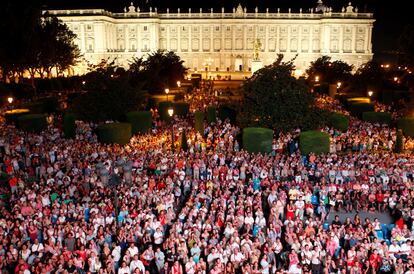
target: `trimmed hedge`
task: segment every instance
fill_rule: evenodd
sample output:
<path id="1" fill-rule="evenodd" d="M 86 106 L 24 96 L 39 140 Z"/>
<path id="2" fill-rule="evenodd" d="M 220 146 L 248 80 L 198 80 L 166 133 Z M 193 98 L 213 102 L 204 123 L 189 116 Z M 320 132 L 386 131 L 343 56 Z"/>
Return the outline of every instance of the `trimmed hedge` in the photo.
<path id="1" fill-rule="evenodd" d="M 182 117 L 186 117 L 188 115 L 190 106 L 188 103 L 184 103 L 180 102 L 181 103 L 174 103 L 173 107 L 176 115 Z"/>
<path id="2" fill-rule="evenodd" d="M 73 114 L 67 113 L 69 114 L 65 114 L 63 118 L 63 129 L 65 138 L 74 138 L 76 135 L 76 125 L 75 120 L 76 122 L 75 115 Z"/>
<path id="3" fill-rule="evenodd" d="M 403 133 L 401 129 L 400 128 L 397 132 L 397 137 L 395 146 L 394 151 L 395 153 L 399 153 L 403 152 L 404 148 L 403 135 Z"/>
<path id="4" fill-rule="evenodd" d="M 332 113 L 329 120 L 331 126 L 340 131 L 345 132 L 348 130 L 349 126 L 349 117 L 345 115 L 338 113 L 334 112 L 336 113 Z"/>
<path id="5" fill-rule="evenodd" d="M 132 135 L 131 130 L 132 127 L 130 123 L 111 123 L 109 124 L 103 124 L 99 126 L 98 127 L 98 133 L 99 141 L 103 143 L 114 143 L 122 145 L 128 144 Z"/>
<path id="6" fill-rule="evenodd" d="M 59 102 L 57 98 L 53 97 L 48 97 L 50 98 L 44 98 L 37 101 L 31 102 L 22 105 L 25 109 L 26 108 L 30 109 L 30 112 L 35 114 L 39 114 L 48 113 L 48 114 L 58 112 L 59 110 Z"/>
<path id="7" fill-rule="evenodd" d="M 217 117 L 216 116 L 216 108 L 213 106 L 209 106 L 207 109 L 207 120 L 209 124 L 215 122 L 216 122 Z"/>
<path id="8" fill-rule="evenodd" d="M 146 133 L 151 129 L 152 125 L 152 116 L 150 111 L 134 111 L 126 114 L 126 121 L 131 124 L 132 130 L 132 134 L 141 134 Z"/>
<path id="9" fill-rule="evenodd" d="M 360 118 L 362 118 L 362 113 L 367 112 L 371 112 L 375 111 L 375 107 L 374 104 L 370 103 L 361 103 L 355 102 L 357 103 L 351 103 L 350 106 L 350 111 L 353 116 Z"/>
<path id="10" fill-rule="evenodd" d="M 362 120 L 373 123 L 388 124 L 390 124 L 392 119 L 391 113 L 387 112 L 363 112 L 362 115 Z"/>
<path id="11" fill-rule="evenodd" d="M 19 116 L 17 120 L 18 120 L 17 124 L 19 129 L 30 132 L 34 132 L 39 133 L 44 130 L 47 129 L 48 125 L 47 123 L 46 116 L 42 114 L 26 114 L 26 115 Z"/>
<path id="12" fill-rule="evenodd" d="M 223 105 L 221 106 L 220 106 L 218 111 L 219 113 L 219 118 L 223 121 L 226 119 L 228 119 L 232 122 L 230 123 L 235 123 L 236 119 L 236 115 L 237 115 L 236 111 L 228 106 Z"/>
<path id="13" fill-rule="evenodd" d="M 196 128 L 194 129 L 202 134 L 204 133 L 204 112 L 200 111 L 196 111 L 194 114 L 195 124 L 194 128 Z"/>
<path id="14" fill-rule="evenodd" d="M 316 154 L 327 153 L 329 152 L 330 144 L 330 138 L 328 134 L 324 132 L 314 130 L 312 131 L 306 131 L 301 133 L 299 137 L 299 147 L 302 154 L 308 154 L 312 152 Z"/>
<path id="15" fill-rule="evenodd" d="M 158 106 L 158 112 L 161 120 L 164 121 L 169 121 L 171 119 L 169 115 L 168 114 L 168 109 L 171 107 L 173 107 L 173 103 L 172 103 L 168 101 L 162 101 L 164 102 L 160 102 Z M 175 113 L 175 110 L 174 111 Z"/>
<path id="16" fill-rule="evenodd" d="M 403 117 L 405 118 L 400 118 L 397 122 L 397 128 L 402 130 L 403 134 L 406 136 L 414 137 L 414 118 L 408 117 Z"/>
<path id="17" fill-rule="evenodd" d="M 4 117 L 6 121 L 7 124 L 17 124 L 17 122 L 18 118 L 24 115 L 26 115 L 30 113 L 30 110 L 28 109 L 16 109 L 8 111 L 7 110 L 4 114 Z"/>
<path id="18" fill-rule="evenodd" d="M 273 130 L 266 128 L 261 128 L 252 127 L 248 128 L 244 128 L 243 131 L 242 142 L 245 150 L 251 153 L 270 153 L 272 149 L 273 135 Z"/>

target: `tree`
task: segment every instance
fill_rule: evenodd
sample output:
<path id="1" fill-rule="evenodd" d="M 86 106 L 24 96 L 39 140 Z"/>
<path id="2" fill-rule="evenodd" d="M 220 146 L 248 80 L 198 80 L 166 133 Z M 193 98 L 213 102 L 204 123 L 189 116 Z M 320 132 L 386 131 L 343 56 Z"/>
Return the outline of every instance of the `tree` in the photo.
<path id="1" fill-rule="evenodd" d="M 376 91 L 382 90 L 386 85 L 388 76 L 386 71 L 382 68 L 378 62 L 373 60 L 364 64 L 358 68 L 352 79 L 351 84 L 353 91 L 359 91 L 366 96 L 367 89 L 372 89 Z"/>
<path id="2" fill-rule="evenodd" d="M 72 112 L 76 114 L 81 120 L 94 121 L 117 120 L 121 120 L 125 113 L 139 109 L 144 98 L 140 93 L 133 89 L 125 83 L 120 83 L 111 85 L 105 90 L 100 91 L 94 90 L 80 95 L 73 101 Z"/>
<path id="3" fill-rule="evenodd" d="M 36 32 L 40 23 L 40 16 L 41 11 L 29 3 L 24 3 L 17 1 L 6 0 L 2 5 L 0 12 L 0 65 L 2 73 L 2 81 L 13 80 L 17 78 L 22 78 L 25 68 L 25 64 L 28 59 L 32 59 L 30 55 L 34 53 L 33 48 L 37 43 L 33 43 L 38 39 Z"/>
<path id="4" fill-rule="evenodd" d="M 293 60 L 286 62 L 282 62 L 283 55 L 279 55 L 276 61 L 272 64 L 263 68 L 255 73 L 252 77 L 245 81 L 243 88 L 243 92 L 244 98 L 240 112 L 238 116 L 239 121 L 243 127 L 259 127 L 272 128 L 281 131 L 288 131 L 298 127 L 306 129 L 319 127 L 320 123 L 325 122 L 325 112 L 314 107 L 314 97 L 308 92 L 308 88 L 304 82 L 293 77 L 292 73 L 294 69 Z"/>
<path id="5" fill-rule="evenodd" d="M 188 146 L 186 134 L 184 130 L 182 131 L 181 140 L 181 147 L 182 151 L 186 151 L 188 150 Z"/>
<path id="6" fill-rule="evenodd" d="M 94 84 L 86 85 L 88 92 L 80 95 L 74 100 L 72 107 L 72 112 L 76 114 L 82 120 L 94 121 L 117 120 L 122 120 L 124 116 L 127 112 L 143 109 L 143 105 L 146 95 L 143 91 L 140 86 L 134 86 L 130 84 L 130 75 L 125 73 L 120 75 L 107 74 L 114 70 L 116 74 L 117 69 L 114 69 L 111 65 L 105 68 L 101 67 L 100 69 L 89 73 L 86 77 L 86 82 L 93 82 L 98 81 L 98 84 Z"/>
<path id="7" fill-rule="evenodd" d="M 55 17 L 51 17 L 47 13 L 42 15 L 41 10 L 30 2 L 24 3 L 8 0 L 0 12 L 0 37 L 2 37 L 0 44 L 0 65 L 2 72 L 3 80 L 21 78 L 27 70 L 32 77 L 32 85 L 34 88 L 34 77 L 37 72 L 42 77 L 46 75 L 49 76 L 54 67 L 58 75 L 71 66 L 76 64 L 77 60 L 80 56 L 80 52 L 74 42 L 76 35 L 63 23 Z"/>
<path id="8" fill-rule="evenodd" d="M 406 25 L 403 30 L 399 38 L 398 43 L 399 50 L 400 56 L 400 62 L 401 64 L 409 67 L 412 68 L 414 63 L 414 25 Z"/>
<path id="9" fill-rule="evenodd" d="M 42 76 L 50 76 L 52 69 L 56 68 L 56 74 L 59 75 L 68 68 L 76 64 L 77 60 L 80 56 L 80 52 L 74 41 L 76 35 L 69 29 L 67 25 L 55 17 L 51 17 L 46 14 L 41 21 L 40 31 L 39 35 L 40 39 L 39 52 L 39 64 L 38 73 Z"/>
<path id="10" fill-rule="evenodd" d="M 352 69 L 353 71 L 353 66 L 339 60 L 331 61 L 331 57 L 327 56 L 323 56 L 312 62 L 310 66 L 306 71 L 308 75 L 308 79 L 315 80 L 315 76 L 319 76 L 320 80 L 327 83 L 335 83 L 339 81 L 345 81 L 349 79 L 351 75 Z"/>
<path id="11" fill-rule="evenodd" d="M 135 78 L 145 81 L 144 88 L 152 93 L 161 92 L 165 89 L 163 88 L 175 87 L 178 80 L 182 80 L 187 70 L 183 65 L 184 61 L 180 59 L 180 57 L 171 51 L 168 52 L 159 50 L 149 54 L 146 60 L 142 58 L 134 58 L 130 64 L 129 72 L 133 74 Z"/>

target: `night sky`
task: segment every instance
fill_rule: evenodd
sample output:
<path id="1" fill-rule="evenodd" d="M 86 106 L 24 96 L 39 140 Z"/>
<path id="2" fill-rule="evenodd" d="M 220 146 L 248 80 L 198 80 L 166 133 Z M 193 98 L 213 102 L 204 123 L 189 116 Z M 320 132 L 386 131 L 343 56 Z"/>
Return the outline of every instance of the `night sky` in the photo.
<path id="1" fill-rule="evenodd" d="M 407 0 L 396 0 L 392 1 L 376 0 L 353 0 L 352 5 L 357 6 L 360 12 L 366 11 L 374 13 L 376 21 L 374 25 L 373 40 L 373 50 L 377 58 L 382 59 L 397 49 L 397 40 L 404 26 L 414 21 L 409 19 L 413 10 L 409 6 L 411 1 Z M 190 7 L 195 11 L 201 8 L 214 8 L 219 12 L 220 7 L 225 7 L 228 12 L 240 2 L 243 6 L 247 6 L 248 11 L 252 12 L 256 6 L 263 12 L 267 7 L 275 10 L 279 7 L 283 11 L 287 12 L 288 7 L 292 8 L 292 12 L 298 12 L 300 7 L 304 10 L 316 6 L 317 0 L 214 0 L 204 1 L 176 0 L 135 0 L 133 2 L 141 7 L 148 1 L 148 6 L 157 7 L 160 12 L 164 12 L 168 6 L 173 13 L 178 7 L 184 12 Z M 44 8 L 56 9 L 73 8 L 102 8 L 116 12 L 121 12 L 125 6 L 129 6 L 130 0 L 41 0 Z M 347 6 L 348 0 L 325 0 L 324 4 L 333 7 L 334 12 L 340 11 L 342 6 Z"/>

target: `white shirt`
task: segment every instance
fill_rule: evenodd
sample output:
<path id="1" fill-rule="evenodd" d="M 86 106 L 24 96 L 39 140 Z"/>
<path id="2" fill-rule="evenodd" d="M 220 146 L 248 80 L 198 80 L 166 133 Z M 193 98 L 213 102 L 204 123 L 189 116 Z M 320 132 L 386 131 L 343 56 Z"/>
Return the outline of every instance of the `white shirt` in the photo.
<path id="1" fill-rule="evenodd" d="M 130 268 L 131 272 L 134 272 L 137 268 L 138 270 L 139 268 L 140 272 L 145 272 L 145 267 L 141 260 L 132 260 L 130 264 Z"/>
<path id="2" fill-rule="evenodd" d="M 128 250 L 130 253 L 131 257 L 134 257 L 137 253 L 138 255 L 138 248 L 136 246 L 132 247 L 132 246 L 128 248 Z"/>
<path id="3" fill-rule="evenodd" d="M 123 267 L 119 268 L 118 273 L 119 274 L 130 274 L 131 272 L 129 266 L 125 266 L 127 267 Z"/>
<path id="4" fill-rule="evenodd" d="M 163 233 L 161 231 L 159 232 L 156 231 L 154 234 L 154 243 L 158 245 L 162 243 L 163 241 Z"/>

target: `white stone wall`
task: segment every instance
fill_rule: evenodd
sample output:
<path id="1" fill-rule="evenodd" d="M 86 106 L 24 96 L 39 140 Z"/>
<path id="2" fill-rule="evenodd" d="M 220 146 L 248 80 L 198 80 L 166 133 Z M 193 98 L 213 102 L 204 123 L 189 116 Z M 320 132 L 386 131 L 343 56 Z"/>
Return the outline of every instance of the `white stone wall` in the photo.
<path id="1" fill-rule="evenodd" d="M 371 41 L 373 22 L 372 14 L 358 13 L 348 7 L 346 12 L 336 13 L 329 11 L 322 13 L 290 13 L 273 12 L 259 13 L 256 9 L 255 13 L 247 13 L 245 9 L 238 8 L 231 13 L 215 13 L 206 11 L 194 12 L 188 10 L 185 14 L 179 10 L 175 13 L 159 13 L 155 11 L 140 13 L 130 8 L 129 12 L 121 13 L 113 13 L 103 10 L 57 10 L 48 12 L 57 16 L 71 28 L 77 35 L 76 41 L 85 59 L 75 70 L 79 73 L 85 73 L 85 62 L 97 63 L 104 58 L 116 58 L 116 63 L 127 68 L 130 58 L 145 56 L 152 51 L 159 49 L 175 51 L 185 61 L 185 65 L 192 71 L 218 73 L 241 71 L 246 73 L 250 71 L 254 49 L 254 41 L 259 38 L 262 46 L 260 58 L 266 66 L 274 61 L 278 53 L 284 54 L 286 60 L 296 56 L 295 64 L 298 70 L 304 72 L 312 61 L 323 55 L 329 55 L 335 60 L 342 60 L 357 67 L 373 58 Z"/>

